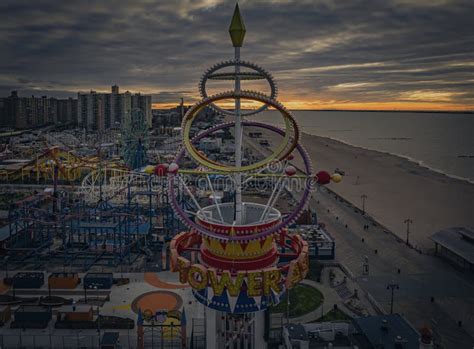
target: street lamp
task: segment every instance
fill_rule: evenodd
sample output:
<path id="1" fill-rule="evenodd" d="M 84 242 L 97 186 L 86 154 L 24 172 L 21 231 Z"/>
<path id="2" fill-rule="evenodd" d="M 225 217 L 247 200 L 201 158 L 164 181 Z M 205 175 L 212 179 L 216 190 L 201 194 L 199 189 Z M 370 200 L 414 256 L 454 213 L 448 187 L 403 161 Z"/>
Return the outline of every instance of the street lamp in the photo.
<path id="1" fill-rule="evenodd" d="M 11 256 L 5 256 L 4 260 L 5 262 L 5 268 L 6 274 L 5 278 L 8 278 L 8 261 L 10 257 Z"/>
<path id="2" fill-rule="evenodd" d="M 410 224 L 414 223 L 413 222 L 410 218 L 408 218 L 404 220 L 404 222 L 406 225 L 406 245 L 409 245 L 409 236 L 410 232 L 409 227 L 410 229 Z"/>
<path id="3" fill-rule="evenodd" d="M 101 326 L 100 320 L 101 322 L 100 318 L 101 314 L 100 316 L 100 308 L 98 305 L 97 308 L 98 320 L 97 318 L 98 326 L 98 340 L 99 346 L 100 348 L 101 338 L 101 333 L 100 324 Z"/>
<path id="4" fill-rule="evenodd" d="M 50 302 L 51 300 L 51 286 L 50 279 L 48 276 L 48 296 Z"/>
<path id="5" fill-rule="evenodd" d="M 152 345 L 152 349 L 154 346 L 154 328 L 155 324 L 154 323 L 154 319 L 152 319 L 151 322 L 151 329 L 152 339 L 151 337 Z"/>
<path id="6" fill-rule="evenodd" d="M 287 292 L 287 315 L 286 313 L 287 317 L 287 324 L 291 323 L 290 322 L 290 290 L 288 287 Z"/>
<path id="7" fill-rule="evenodd" d="M 99 346 L 100 348 L 101 342 L 101 322 L 100 307 L 101 306 L 97 305 L 97 316 L 98 316 L 97 320 L 98 328 L 97 327 L 98 335 L 98 340 Z M 97 289 L 97 286 L 93 287 L 96 289 Z"/>
<path id="8" fill-rule="evenodd" d="M 394 295 L 394 290 L 398 290 L 399 288 L 399 284 L 398 284 L 393 281 L 391 283 L 387 285 L 387 290 L 391 290 L 391 299 L 390 314 L 393 314 Z"/>
<path id="9" fill-rule="evenodd" d="M 362 196 L 361 194 L 362 204 L 362 214 L 365 215 L 365 200 L 369 197 L 365 194 L 363 194 Z"/>
<path id="10" fill-rule="evenodd" d="M 84 304 L 87 304 L 87 289 L 86 285 L 85 280 L 83 280 L 84 294 Z"/>

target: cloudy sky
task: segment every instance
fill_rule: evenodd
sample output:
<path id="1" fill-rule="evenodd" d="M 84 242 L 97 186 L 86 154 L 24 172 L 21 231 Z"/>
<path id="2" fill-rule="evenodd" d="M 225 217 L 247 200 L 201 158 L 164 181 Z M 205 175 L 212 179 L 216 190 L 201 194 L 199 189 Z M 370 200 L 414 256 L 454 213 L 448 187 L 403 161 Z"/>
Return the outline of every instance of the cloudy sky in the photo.
<path id="1" fill-rule="evenodd" d="M 474 1 L 426 0 L 341 1 L 337 0 L 240 0 L 240 5 L 247 31 L 241 58 L 256 62 L 272 72 L 279 85 L 279 99 L 291 108 L 322 109 L 425 109 L 474 110 Z M 182 96 L 187 103 L 198 99 L 197 84 L 203 71 L 213 63 L 231 58 L 234 52 L 227 32 L 235 2 L 227 0 L 103 0 L 98 1 L 54 0 L 1 0 L 0 8 L 0 95 L 7 95 L 12 90 L 18 90 L 21 95 L 75 96 L 78 90 L 108 91 L 111 84 L 119 84 L 121 89 L 152 94 L 154 102 L 162 106 L 176 104 Z"/>

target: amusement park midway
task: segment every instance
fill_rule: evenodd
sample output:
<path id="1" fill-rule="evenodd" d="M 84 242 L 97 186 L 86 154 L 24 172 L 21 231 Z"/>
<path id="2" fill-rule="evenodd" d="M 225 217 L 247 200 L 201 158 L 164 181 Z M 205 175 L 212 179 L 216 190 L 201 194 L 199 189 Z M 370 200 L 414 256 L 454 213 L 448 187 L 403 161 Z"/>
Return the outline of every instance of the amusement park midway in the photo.
<path id="1" fill-rule="evenodd" d="M 278 100 L 277 80 L 263 66 L 246 59 L 251 54 L 243 47 L 247 31 L 237 3 L 229 27 L 228 60 L 211 63 L 197 83 L 201 99 L 191 106 L 180 105 L 172 110 L 151 111 L 151 96 L 120 94 L 118 85 L 112 86 L 112 93 L 78 94 L 79 122 L 4 134 L 0 163 L 0 266 L 0 348 L 122 348 L 231 349 L 362 348 L 430 349 L 471 348 L 474 342 L 474 184 L 466 180 L 452 178 L 399 156 L 355 146 L 309 133 L 294 113 Z M 33 103 L 14 92 L 1 105 Z M 256 79 L 267 84 L 266 93 L 247 89 Z M 57 102 L 43 101 L 74 109 L 72 100 Z M 227 82 L 232 88 L 207 94 Z M 472 156 L 468 153 L 460 157 L 467 168 Z M 242 108 L 248 102 L 254 109 Z"/>

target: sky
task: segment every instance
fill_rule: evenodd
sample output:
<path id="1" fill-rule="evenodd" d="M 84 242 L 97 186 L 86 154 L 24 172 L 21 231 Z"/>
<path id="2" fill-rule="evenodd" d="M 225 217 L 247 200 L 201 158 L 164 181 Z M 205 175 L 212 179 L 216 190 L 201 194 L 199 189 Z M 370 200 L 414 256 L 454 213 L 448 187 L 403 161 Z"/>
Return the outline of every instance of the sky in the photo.
<path id="1" fill-rule="evenodd" d="M 240 0 L 239 4 L 247 31 L 241 54 L 242 59 L 258 63 L 273 74 L 279 86 L 278 99 L 291 109 L 458 110 L 474 111 L 474 1 L 424 0 L 343 1 L 339 0 Z M 47 0 L 1 0 L 0 8 L 0 96 L 8 96 L 11 90 L 18 90 L 21 96 L 44 95 L 59 97 L 76 96 L 78 91 L 109 91 L 112 84 L 119 84 L 122 90 L 151 94 L 156 107 L 175 106 L 182 96 L 187 104 L 199 100 L 198 82 L 205 69 L 214 63 L 234 57 L 228 30 L 236 1 L 222 0 L 109 0 L 105 1 Z M 264 84 L 242 86 L 243 88 L 268 90 Z M 214 85 L 209 91 L 217 90 L 222 86 Z"/>

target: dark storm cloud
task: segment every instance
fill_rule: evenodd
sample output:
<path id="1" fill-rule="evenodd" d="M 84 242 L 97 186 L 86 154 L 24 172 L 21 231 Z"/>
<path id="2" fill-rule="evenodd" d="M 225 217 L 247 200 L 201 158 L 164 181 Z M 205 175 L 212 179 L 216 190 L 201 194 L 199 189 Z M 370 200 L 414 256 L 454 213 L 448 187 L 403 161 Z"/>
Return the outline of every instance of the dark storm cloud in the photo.
<path id="1" fill-rule="evenodd" d="M 239 1 L 248 31 L 242 54 L 245 59 L 257 61 L 273 72 L 279 81 L 282 94 L 290 98 L 319 99 L 354 102 L 435 101 L 474 105 L 474 44 L 474 30 L 472 24 L 473 2 L 440 0 L 386 1 L 250 1 Z M 5 0 L 0 3 L 0 96 L 15 88 L 23 94 L 73 95 L 79 90 L 104 90 L 115 83 L 126 89 L 153 94 L 155 102 L 178 102 L 180 95 L 192 101 L 201 72 L 210 64 L 233 56 L 227 30 L 234 5 L 234 1 L 204 0 L 152 1 L 145 0 L 131 1 L 119 0 L 101 1 Z"/>

